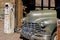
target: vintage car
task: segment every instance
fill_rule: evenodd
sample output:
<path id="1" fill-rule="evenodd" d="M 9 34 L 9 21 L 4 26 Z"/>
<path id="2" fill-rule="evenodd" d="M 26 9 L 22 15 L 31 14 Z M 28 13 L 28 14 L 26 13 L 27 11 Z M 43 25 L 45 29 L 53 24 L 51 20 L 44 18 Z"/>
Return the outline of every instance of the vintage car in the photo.
<path id="1" fill-rule="evenodd" d="M 54 10 L 41 10 L 39 11 L 30 11 L 30 12 L 27 17 L 23 18 L 22 20 L 24 24 L 20 27 L 20 33 L 22 39 L 23 37 L 23 40 L 56 40 L 56 32 L 57 24 L 56 11 Z"/>

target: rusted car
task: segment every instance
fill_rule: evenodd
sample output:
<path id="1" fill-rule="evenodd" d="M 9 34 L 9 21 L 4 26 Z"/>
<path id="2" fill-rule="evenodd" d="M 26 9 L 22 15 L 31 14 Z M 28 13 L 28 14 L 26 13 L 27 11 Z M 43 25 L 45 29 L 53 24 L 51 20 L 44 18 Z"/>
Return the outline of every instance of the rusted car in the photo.
<path id="1" fill-rule="evenodd" d="M 26 39 L 31 40 L 56 40 L 56 32 L 57 24 L 56 11 L 54 10 L 42 10 L 44 11 L 39 10 L 41 11 L 31 11 L 26 18 L 23 18 L 22 20 L 24 23 L 20 29 L 21 38 L 25 38 L 22 40 L 28 40 Z"/>

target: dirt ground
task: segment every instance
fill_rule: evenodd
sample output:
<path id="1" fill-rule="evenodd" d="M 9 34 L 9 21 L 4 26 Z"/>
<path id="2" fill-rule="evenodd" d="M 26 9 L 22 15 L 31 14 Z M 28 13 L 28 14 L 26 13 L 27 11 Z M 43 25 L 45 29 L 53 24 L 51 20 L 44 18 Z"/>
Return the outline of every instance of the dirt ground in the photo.
<path id="1" fill-rule="evenodd" d="M 0 40 L 23 40 L 18 37 L 20 37 L 20 33 L 16 33 L 8 34 L 4 33 L 4 30 L 3 23 L 4 25 L 3 20 L 0 20 Z"/>

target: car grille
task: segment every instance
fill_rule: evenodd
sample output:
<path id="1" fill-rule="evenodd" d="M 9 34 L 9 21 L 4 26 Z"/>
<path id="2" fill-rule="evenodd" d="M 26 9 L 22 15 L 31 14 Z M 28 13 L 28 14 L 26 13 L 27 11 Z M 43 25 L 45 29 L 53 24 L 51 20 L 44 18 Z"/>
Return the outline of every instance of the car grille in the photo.
<path id="1" fill-rule="evenodd" d="M 41 30 L 41 28 L 39 24 L 37 23 L 25 23 L 22 28 L 24 31 L 29 32 L 40 32 Z"/>

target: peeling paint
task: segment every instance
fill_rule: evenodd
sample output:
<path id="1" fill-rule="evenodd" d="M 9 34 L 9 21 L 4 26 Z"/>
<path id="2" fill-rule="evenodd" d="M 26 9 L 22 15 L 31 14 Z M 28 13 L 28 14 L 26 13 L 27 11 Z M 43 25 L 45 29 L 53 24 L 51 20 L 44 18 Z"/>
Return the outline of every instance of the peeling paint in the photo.
<path id="1" fill-rule="evenodd" d="M 14 9 L 13 6 L 11 3 L 8 3 L 4 4 L 9 6 L 5 6 L 5 13 L 4 17 L 5 15 L 4 24 L 4 32 L 7 33 L 14 33 L 14 17 L 15 19 L 14 14 L 14 10 L 13 11 L 10 9 Z"/>

